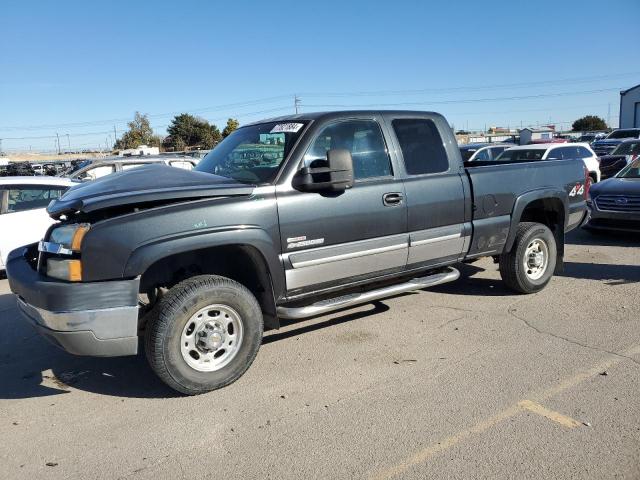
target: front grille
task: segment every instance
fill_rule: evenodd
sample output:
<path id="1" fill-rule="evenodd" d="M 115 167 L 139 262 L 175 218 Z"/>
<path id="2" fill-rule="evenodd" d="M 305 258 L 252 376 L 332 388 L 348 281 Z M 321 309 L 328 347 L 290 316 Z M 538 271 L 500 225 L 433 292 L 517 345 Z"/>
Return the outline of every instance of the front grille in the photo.
<path id="1" fill-rule="evenodd" d="M 600 195 L 595 200 L 598 209 L 604 211 L 610 211 L 634 213 L 640 212 L 640 195 Z"/>

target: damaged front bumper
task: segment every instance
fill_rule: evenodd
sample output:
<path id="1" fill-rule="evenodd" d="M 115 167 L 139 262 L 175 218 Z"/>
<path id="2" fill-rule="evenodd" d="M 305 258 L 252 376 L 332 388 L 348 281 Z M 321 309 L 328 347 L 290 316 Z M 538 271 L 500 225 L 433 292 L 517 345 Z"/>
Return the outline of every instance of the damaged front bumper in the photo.
<path id="1" fill-rule="evenodd" d="M 114 356 L 135 355 L 138 351 L 138 293 L 139 279 L 95 282 L 87 283 L 76 283 L 53 280 L 37 272 L 29 263 L 25 255 L 30 246 L 13 251 L 7 261 L 7 274 L 12 292 L 17 295 L 17 305 L 23 317 L 36 328 L 39 333 L 56 345 L 70 353 L 78 355 L 101 356 Z"/>

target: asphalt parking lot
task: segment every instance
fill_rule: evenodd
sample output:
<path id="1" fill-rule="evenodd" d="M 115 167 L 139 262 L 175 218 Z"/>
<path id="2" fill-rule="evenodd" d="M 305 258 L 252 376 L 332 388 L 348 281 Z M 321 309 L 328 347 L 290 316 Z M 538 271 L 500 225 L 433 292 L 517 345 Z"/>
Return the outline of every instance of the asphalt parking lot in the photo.
<path id="1" fill-rule="evenodd" d="M 640 237 L 574 233 L 568 237 L 566 268 L 543 292 L 530 296 L 516 296 L 503 288 L 495 265 L 488 258 L 462 268 L 463 278 L 458 282 L 294 324 L 268 334 L 253 366 L 238 382 L 222 390 L 196 397 L 178 397 L 153 376 L 143 357 L 102 359 L 73 357 L 49 345 L 19 319 L 5 279 L 0 282 L 0 478 L 377 478 L 640 478 L 640 255 Z"/>

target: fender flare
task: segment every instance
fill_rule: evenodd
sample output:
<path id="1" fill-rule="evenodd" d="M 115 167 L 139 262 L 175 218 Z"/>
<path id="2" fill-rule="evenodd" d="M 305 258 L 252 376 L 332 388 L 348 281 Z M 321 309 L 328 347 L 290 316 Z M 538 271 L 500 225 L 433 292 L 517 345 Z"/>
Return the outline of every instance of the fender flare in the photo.
<path id="1" fill-rule="evenodd" d="M 514 242 L 518 224 L 519 224 L 523 213 L 527 206 L 533 202 L 538 200 L 551 199 L 557 199 L 562 203 L 564 210 L 564 221 L 562 226 L 561 233 L 563 235 L 569 213 L 569 204 L 567 192 L 557 187 L 547 187 L 527 192 L 517 197 L 515 201 L 511 217 L 511 222 L 504 250 L 506 252 L 510 251 Z M 559 252 L 562 250 L 559 245 Z"/>
<path id="2" fill-rule="evenodd" d="M 250 247 L 260 256 L 270 280 L 271 286 L 274 310 L 276 302 L 286 291 L 285 284 L 284 270 L 280 262 L 278 246 L 274 245 L 271 236 L 264 230 L 257 227 L 244 225 L 212 229 L 208 231 L 189 232 L 154 240 L 138 246 L 134 249 L 126 263 L 123 274 L 126 277 L 136 277 L 143 274 L 148 268 L 156 262 L 170 256 L 182 253 L 216 247 L 229 246 L 237 246 Z"/>

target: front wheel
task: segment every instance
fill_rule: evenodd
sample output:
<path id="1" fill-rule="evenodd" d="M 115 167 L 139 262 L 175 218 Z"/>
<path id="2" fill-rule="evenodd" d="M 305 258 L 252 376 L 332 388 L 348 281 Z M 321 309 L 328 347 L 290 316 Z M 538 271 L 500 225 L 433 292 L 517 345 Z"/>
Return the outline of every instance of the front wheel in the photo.
<path id="1" fill-rule="evenodd" d="M 256 299 L 246 287 L 226 277 L 204 275 L 194 277 L 179 283 L 168 291 L 153 309 L 145 330 L 145 351 L 151 368 L 171 388 L 185 394 L 191 395 L 203 393 L 223 387 L 237 380 L 253 362 L 261 343 L 263 331 L 263 321 L 261 309 Z"/>
<path id="2" fill-rule="evenodd" d="M 502 279 L 509 288 L 520 293 L 534 293 L 543 289 L 548 283 L 553 275 L 556 266 L 557 252 L 555 237 L 549 228 L 543 224 L 528 222 L 518 224 L 515 240 L 511 251 L 503 253 L 499 260 L 499 267 Z"/>

